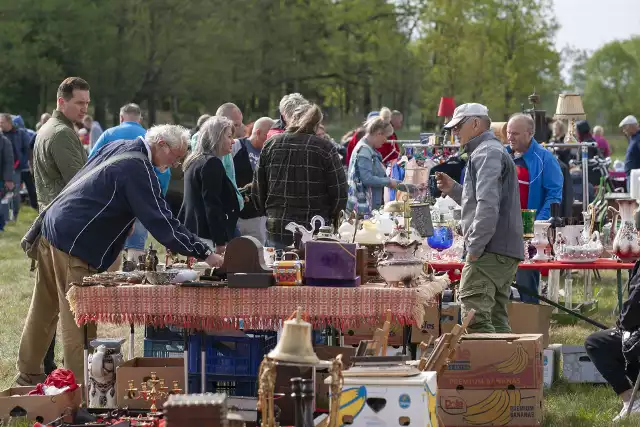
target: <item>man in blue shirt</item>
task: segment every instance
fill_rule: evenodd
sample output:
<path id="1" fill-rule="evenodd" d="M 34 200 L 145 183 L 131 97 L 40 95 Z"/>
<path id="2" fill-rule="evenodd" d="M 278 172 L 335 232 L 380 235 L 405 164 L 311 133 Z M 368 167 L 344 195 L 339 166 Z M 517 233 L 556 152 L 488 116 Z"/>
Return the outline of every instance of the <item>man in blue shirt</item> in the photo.
<path id="1" fill-rule="evenodd" d="M 524 114 L 515 114 L 509 121 L 507 125 L 507 137 L 509 144 L 507 150 L 513 156 L 518 178 L 520 201 L 521 209 L 536 209 L 536 220 L 547 221 L 550 217 L 550 204 L 555 203 L 561 203 L 563 183 L 564 178 L 558 161 L 551 152 L 540 146 L 537 141 L 533 138 L 535 125 L 531 116 Z M 534 292 L 539 293 L 540 272 L 531 270 L 518 270 L 516 274 L 516 282 Z M 538 303 L 538 299 L 520 292 L 521 302 Z"/>
<path id="2" fill-rule="evenodd" d="M 106 130 L 98 139 L 92 149 L 89 155 L 89 159 L 93 158 L 104 146 L 114 141 L 121 140 L 133 140 L 145 136 L 146 131 L 140 123 L 142 119 L 141 109 L 136 103 L 131 103 L 124 106 L 120 109 L 120 125 Z M 127 252 L 127 258 L 133 261 L 137 261 L 139 256 L 144 254 L 145 244 L 148 235 L 147 231 L 140 221 L 136 220 L 133 233 L 127 238 L 124 248 Z M 163 196 L 166 195 L 171 175 L 170 168 L 163 172 L 154 167 L 154 169 L 159 180 Z"/>
<path id="3" fill-rule="evenodd" d="M 0 128 L 1 132 L 12 144 L 14 156 L 14 165 L 13 182 L 15 186 L 13 202 L 13 208 L 14 220 L 17 220 L 21 200 L 20 194 L 22 170 L 28 169 L 29 159 L 29 149 L 30 137 L 26 130 L 18 128 L 13 124 L 12 116 L 7 113 L 0 113 Z M 8 215 L 9 212 L 4 213 Z"/>
<path id="4" fill-rule="evenodd" d="M 637 120 L 634 116 L 630 115 L 622 120 L 619 125 L 623 132 L 629 139 L 629 145 L 626 152 L 624 169 L 627 176 L 627 189 L 629 189 L 629 179 L 632 170 L 640 168 L 640 127 Z"/>

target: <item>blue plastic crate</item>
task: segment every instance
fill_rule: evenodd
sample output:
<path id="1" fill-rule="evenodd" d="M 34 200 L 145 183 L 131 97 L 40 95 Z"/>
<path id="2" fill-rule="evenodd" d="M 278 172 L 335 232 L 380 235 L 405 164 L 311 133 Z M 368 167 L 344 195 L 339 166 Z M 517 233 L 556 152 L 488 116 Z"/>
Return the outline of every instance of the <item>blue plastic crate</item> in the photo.
<path id="1" fill-rule="evenodd" d="M 256 377 L 246 376 L 231 376 L 206 374 L 206 392 L 211 393 L 224 393 L 230 396 L 257 397 L 257 384 Z M 201 393 L 201 379 L 199 374 L 189 374 L 189 393 Z"/>
<path id="2" fill-rule="evenodd" d="M 183 357 L 184 344 L 183 341 L 172 341 L 154 340 L 144 339 L 144 357 L 167 358 L 179 358 Z"/>
<path id="3" fill-rule="evenodd" d="M 167 327 L 163 327 L 145 326 L 144 338 L 152 340 L 171 341 L 182 341 L 184 336 L 182 329 L 173 326 Z"/>
<path id="4" fill-rule="evenodd" d="M 205 373 L 210 374 L 244 376 L 257 376 L 260 364 L 264 356 L 276 346 L 277 340 L 276 332 L 270 331 L 247 332 L 247 336 L 240 337 L 234 336 L 211 335 L 205 336 Z M 192 334 L 189 340 L 189 352 L 188 369 L 189 373 L 199 373 L 201 365 L 201 336 L 197 334 Z"/>

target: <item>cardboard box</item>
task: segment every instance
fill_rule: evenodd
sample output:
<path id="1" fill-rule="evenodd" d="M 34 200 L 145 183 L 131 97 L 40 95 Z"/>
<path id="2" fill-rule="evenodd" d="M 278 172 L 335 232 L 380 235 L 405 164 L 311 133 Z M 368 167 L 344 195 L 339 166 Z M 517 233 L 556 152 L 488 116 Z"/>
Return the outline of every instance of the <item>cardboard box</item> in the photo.
<path id="1" fill-rule="evenodd" d="M 606 383 L 606 381 L 597 369 L 587 354 L 584 346 L 570 346 L 562 345 L 562 375 L 569 383 Z"/>
<path id="2" fill-rule="evenodd" d="M 488 389 L 501 388 L 510 385 L 525 389 L 538 389 L 542 387 L 543 379 L 542 350 L 542 336 L 538 334 L 471 334 L 463 336 L 454 359 L 438 378 L 438 388 L 443 389 L 454 389 L 460 385 L 467 389 Z"/>
<path id="3" fill-rule="evenodd" d="M 424 323 L 421 328 L 416 327 L 412 327 L 411 338 L 411 342 L 418 344 L 422 342 L 428 342 L 430 336 L 433 336 L 434 340 L 444 333 L 450 333 L 454 325 L 458 324 L 460 309 L 460 303 L 443 303 L 441 311 L 438 313 L 438 307 L 434 307 L 430 306 L 426 308 Z"/>
<path id="4" fill-rule="evenodd" d="M 461 390 L 445 389 L 438 389 L 438 415 L 446 427 L 455 427 L 484 425 L 505 426 L 540 426 L 542 419 L 542 406 L 543 394 L 541 389 L 523 389 L 517 388 L 509 390 L 504 388 L 500 389 Z"/>
<path id="5" fill-rule="evenodd" d="M 509 322 L 513 333 L 520 334 L 543 334 L 543 348 L 547 348 L 549 344 L 549 332 L 551 316 L 554 308 L 552 306 L 544 304 L 531 304 L 511 301 L 508 306 L 508 312 Z"/>
<path id="6" fill-rule="evenodd" d="M 128 381 L 133 380 L 135 389 L 141 390 L 141 383 L 146 381 L 151 378 L 151 373 L 154 371 L 159 379 L 163 379 L 166 387 L 172 388 L 173 381 L 177 381 L 180 389 L 185 390 L 184 377 L 184 359 L 172 358 L 135 358 L 121 364 L 116 370 L 116 399 L 118 407 L 122 407 L 126 406 L 132 409 L 150 409 L 152 402 L 141 399 L 129 399 L 127 389 L 129 388 Z M 156 405 L 160 410 L 166 399 L 157 399 Z"/>
<path id="7" fill-rule="evenodd" d="M 382 328 L 383 324 L 382 323 L 378 326 L 367 326 L 343 331 L 343 345 L 357 347 L 362 340 L 372 340 L 375 330 Z M 402 346 L 403 334 L 403 326 L 392 322 L 390 329 L 388 344 L 390 346 Z"/>
<path id="8" fill-rule="evenodd" d="M 550 349 L 545 349 L 543 352 L 543 381 L 544 387 L 551 387 L 555 379 L 555 375 L 554 375 L 556 363 L 555 362 L 554 351 Z"/>
<path id="9" fill-rule="evenodd" d="M 344 377 L 344 385 L 340 397 L 339 425 L 350 425 L 354 427 L 387 426 L 405 425 L 427 427 L 437 427 L 437 384 L 435 372 L 422 372 L 418 375 L 410 377 Z"/>
<path id="10" fill-rule="evenodd" d="M 27 394 L 36 387 L 16 387 L 7 389 L 0 392 L 0 420 L 7 423 L 14 408 L 19 407 L 26 411 L 28 420 L 35 421 L 37 416 L 41 416 L 45 422 L 53 421 L 62 415 L 69 408 L 75 413 L 82 403 L 82 391 L 83 387 L 79 385 L 78 389 L 71 392 L 53 396 L 28 396 Z M 64 421 L 71 422 L 73 417 L 69 417 Z"/>

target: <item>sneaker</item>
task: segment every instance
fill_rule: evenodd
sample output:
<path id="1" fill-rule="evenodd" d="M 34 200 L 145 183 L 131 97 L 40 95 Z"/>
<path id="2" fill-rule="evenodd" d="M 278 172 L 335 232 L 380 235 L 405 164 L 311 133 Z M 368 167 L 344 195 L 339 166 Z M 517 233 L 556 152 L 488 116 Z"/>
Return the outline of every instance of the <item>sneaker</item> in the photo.
<path id="1" fill-rule="evenodd" d="M 629 402 L 623 402 L 623 407 L 620 412 L 613 420 L 614 421 L 618 421 L 623 419 L 626 418 L 628 407 L 629 409 Z M 640 400 L 636 399 L 630 412 L 630 416 L 634 414 L 640 414 Z"/>
<path id="2" fill-rule="evenodd" d="M 30 374 L 18 373 L 14 381 L 17 386 L 36 386 L 37 384 L 42 383 L 46 380 L 47 376 L 44 374 Z"/>

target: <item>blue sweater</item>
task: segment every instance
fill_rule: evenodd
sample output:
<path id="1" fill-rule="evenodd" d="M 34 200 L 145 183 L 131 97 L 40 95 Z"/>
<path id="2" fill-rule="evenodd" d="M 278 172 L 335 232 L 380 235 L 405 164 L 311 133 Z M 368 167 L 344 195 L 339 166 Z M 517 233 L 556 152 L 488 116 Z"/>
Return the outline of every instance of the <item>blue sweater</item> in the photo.
<path id="1" fill-rule="evenodd" d="M 630 176 L 631 170 L 640 168 L 640 131 L 630 137 L 629 145 L 625 157 L 625 171 L 628 177 Z"/>
<path id="2" fill-rule="evenodd" d="M 114 141 L 121 140 L 134 140 L 139 137 L 144 137 L 146 133 L 146 129 L 137 122 L 123 122 L 118 126 L 110 128 L 103 132 L 94 145 L 89 155 L 89 159 L 96 155 L 102 147 Z M 167 169 L 163 172 L 154 167 L 155 172 L 159 179 L 163 195 L 166 195 L 168 188 L 171 175 L 170 169 Z"/>
<path id="3" fill-rule="evenodd" d="M 529 173 L 529 188 L 527 206 L 528 209 L 536 209 L 536 220 L 546 220 L 550 218 L 550 203 L 561 203 L 562 199 L 563 175 L 560 167 L 558 161 L 551 152 L 542 147 L 533 137 L 529 149 L 524 153 L 523 158 Z M 511 153 L 511 148 L 507 146 L 507 151 Z"/>
<path id="4" fill-rule="evenodd" d="M 12 143 L 14 155 L 14 161 L 19 161 L 16 171 L 29 170 L 28 160 L 29 162 L 29 154 L 31 137 L 25 130 L 14 127 L 13 129 L 7 132 L 2 132 L 5 137 Z"/>
<path id="5" fill-rule="evenodd" d="M 161 193 L 159 181 L 155 175 L 150 160 L 129 159 L 120 161 L 99 172 L 53 204 L 46 214 L 43 223 L 42 234 L 54 247 L 83 260 L 98 271 L 104 271 L 114 263 L 123 247 L 127 236 L 136 218 L 140 220 L 146 229 L 162 244 L 174 252 L 204 260 L 210 253 L 210 248 L 189 231 L 174 217 Z M 142 152 L 150 156 L 150 149 L 141 137 L 133 141 L 123 140 L 107 145 L 88 161 L 71 182 L 97 166 L 111 156 L 125 152 Z"/>

